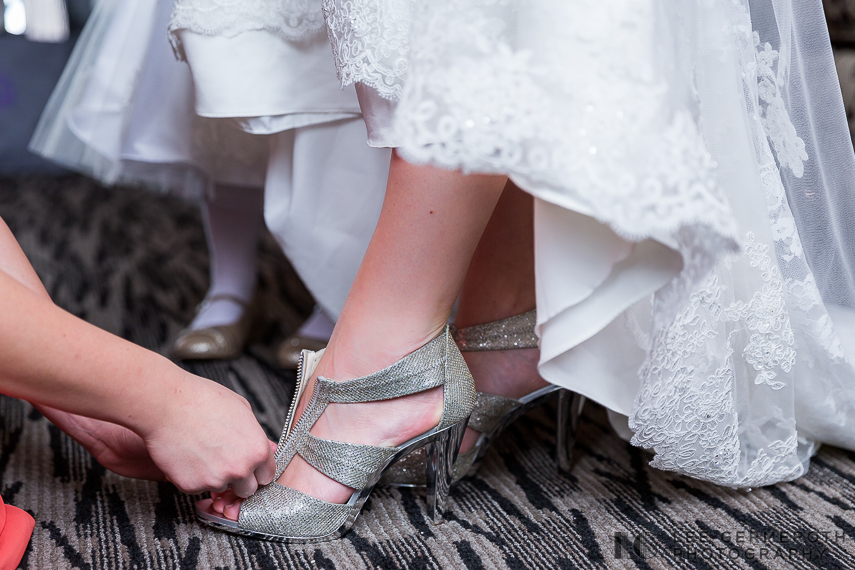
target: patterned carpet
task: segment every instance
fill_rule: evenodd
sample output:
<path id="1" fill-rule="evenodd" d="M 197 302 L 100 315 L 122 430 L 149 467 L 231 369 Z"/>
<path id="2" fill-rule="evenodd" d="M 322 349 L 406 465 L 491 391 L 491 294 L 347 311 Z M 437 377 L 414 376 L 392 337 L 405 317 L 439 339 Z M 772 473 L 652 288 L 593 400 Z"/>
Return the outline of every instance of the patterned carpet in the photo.
<path id="1" fill-rule="evenodd" d="M 342 540 L 318 545 L 287 546 L 228 536 L 197 525 L 192 514 L 192 500 L 167 485 L 124 479 L 107 472 L 27 404 L 0 397 L 0 492 L 7 502 L 30 511 L 38 523 L 22 567 L 32 569 L 231 569 L 470 568 L 855 568 L 855 454 L 831 448 L 821 450 L 808 475 L 795 482 L 747 492 L 724 489 L 648 468 L 646 454 L 614 436 L 601 409 L 589 404 L 583 421 L 573 474 L 558 474 L 553 451 L 554 419 L 548 410 L 540 410 L 513 425 L 489 454 L 479 474 L 453 488 L 449 522 L 437 527 L 427 523 L 422 495 L 408 490 L 382 490 L 373 495 L 353 531 Z M 0 181 L 0 215 L 9 223 L 56 301 L 75 314 L 156 351 L 187 321 L 206 287 L 207 260 L 199 218 L 193 206 L 137 190 L 105 190 L 82 177 Z M 270 239 L 262 252 L 261 280 L 271 322 L 262 339 L 237 361 L 188 366 L 192 371 L 222 383 L 247 397 L 270 436 L 278 435 L 294 384 L 294 375 L 276 368 L 271 357 L 278 338 L 294 327 L 308 311 L 312 302 Z"/>

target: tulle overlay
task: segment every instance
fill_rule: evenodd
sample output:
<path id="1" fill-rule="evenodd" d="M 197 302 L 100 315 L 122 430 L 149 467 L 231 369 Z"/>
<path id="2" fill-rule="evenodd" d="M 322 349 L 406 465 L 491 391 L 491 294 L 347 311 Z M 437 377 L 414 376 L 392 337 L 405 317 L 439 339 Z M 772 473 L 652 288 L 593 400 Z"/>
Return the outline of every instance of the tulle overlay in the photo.
<path id="1" fill-rule="evenodd" d="M 633 444 L 655 451 L 652 465 L 729 486 L 752 487 L 800 477 L 820 442 L 855 449 L 855 370 L 847 356 L 855 327 L 851 264 L 854 240 L 849 204 L 855 188 L 855 165 L 820 0 L 699 0 L 695 3 L 646 0 L 324 0 L 324 10 L 342 84 L 361 83 L 394 103 L 394 143 L 408 160 L 472 172 L 504 173 L 536 197 L 536 263 L 542 374 L 549 380 L 591 396 L 629 418 Z M 589 261 L 567 240 L 587 240 L 607 265 L 580 297 L 569 268 Z M 604 228 L 580 233 L 580 215 L 600 222 Z M 680 253 L 677 265 L 668 261 L 669 252 Z"/>
<path id="2" fill-rule="evenodd" d="M 340 90 L 318 1 L 225 3 L 178 2 L 173 13 L 173 0 L 99 0 L 42 117 L 30 148 L 72 169 L 94 176 L 105 183 L 139 184 L 193 198 L 210 197 L 218 184 L 265 187 L 265 222 L 320 305 L 334 318 L 340 311 L 380 214 L 389 162 L 389 151 L 368 148 L 364 143 L 366 134 L 354 88 Z M 167 36 L 168 28 L 188 62 L 177 62 Z M 216 14 L 227 16 L 215 27 Z"/>
<path id="3" fill-rule="evenodd" d="M 226 121 L 203 118 L 195 114 L 193 81 L 187 65 L 174 60 L 164 32 L 171 10 L 171 2 L 101 0 L 96 6 L 44 111 L 30 145 L 30 149 L 73 170 L 85 173 L 107 184 L 139 184 L 197 199 L 210 192 L 213 183 L 261 187 L 264 183 L 268 149 L 267 141 L 242 132 Z"/>

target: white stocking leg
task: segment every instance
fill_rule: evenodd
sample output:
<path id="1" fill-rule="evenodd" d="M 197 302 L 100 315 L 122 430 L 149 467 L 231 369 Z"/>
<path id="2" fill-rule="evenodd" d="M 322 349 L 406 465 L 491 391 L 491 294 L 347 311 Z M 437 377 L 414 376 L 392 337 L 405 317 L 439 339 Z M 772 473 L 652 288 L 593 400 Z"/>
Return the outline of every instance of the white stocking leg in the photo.
<path id="1" fill-rule="evenodd" d="M 206 297 L 210 299 L 219 295 L 235 297 L 249 304 L 257 281 L 257 248 L 264 222 L 263 215 L 263 188 L 217 185 L 213 198 L 206 200 L 203 209 L 203 216 L 210 255 L 210 268 L 211 284 Z M 218 299 L 207 305 L 196 317 L 190 327 L 194 329 L 231 324 L 239 320 L 245 307 L 231 299 Z"/>

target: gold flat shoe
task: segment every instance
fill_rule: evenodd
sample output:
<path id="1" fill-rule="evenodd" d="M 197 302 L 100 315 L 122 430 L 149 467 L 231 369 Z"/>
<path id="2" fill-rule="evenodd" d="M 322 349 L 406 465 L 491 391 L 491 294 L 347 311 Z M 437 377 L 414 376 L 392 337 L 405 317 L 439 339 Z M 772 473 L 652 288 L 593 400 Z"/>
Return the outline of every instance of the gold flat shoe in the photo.
<path id="1" fill-rule="evenodd" d="M 328 343 L 323 341 L 305 337 L 298 335 L 293 335 L 281 343 L 277 350 L 276 356 L 278 365 L 284 369 L 293 370 L 297 370 L 299 365 L 302 350 L 307 350 L 313 352 L 317 352 L 324 349 Z"/>
<path id="2" fill-rule="evenodd" d="M 212 302 L 222 299 L 227 299 L 240 305 L 244 308 L 241 318 L 233 324 L 195 329 L 186 328 L 179 332 L 171 347 L 172 356 L 184 360 L 222 360 L 235 358 L 243 352 L 254 320 L 254 312 L 249 304 L 244 300 L 234 296 L 224 294 L 206 298 L 199 306 L 197 314 Z"/>

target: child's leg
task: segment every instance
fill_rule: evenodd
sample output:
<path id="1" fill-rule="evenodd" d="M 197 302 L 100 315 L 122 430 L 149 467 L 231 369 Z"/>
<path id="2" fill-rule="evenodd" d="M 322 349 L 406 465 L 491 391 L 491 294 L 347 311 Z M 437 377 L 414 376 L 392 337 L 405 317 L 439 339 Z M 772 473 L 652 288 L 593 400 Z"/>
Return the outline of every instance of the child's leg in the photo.
<path id="1" fill-rule="evenodd" d="M 257 247 L 264 226 L 263 203 L 264 190 L 259 188 L 217 185 L 212 198 L 205 202 L 203 214 L 211 261 L 210 271 L 211 283 L 206 297 L 213 300 L 197 315 L 190 327 L 195 330 L 208 327 L 233 324 L 239 320 L 252 297 L 257 281 Z"/>

